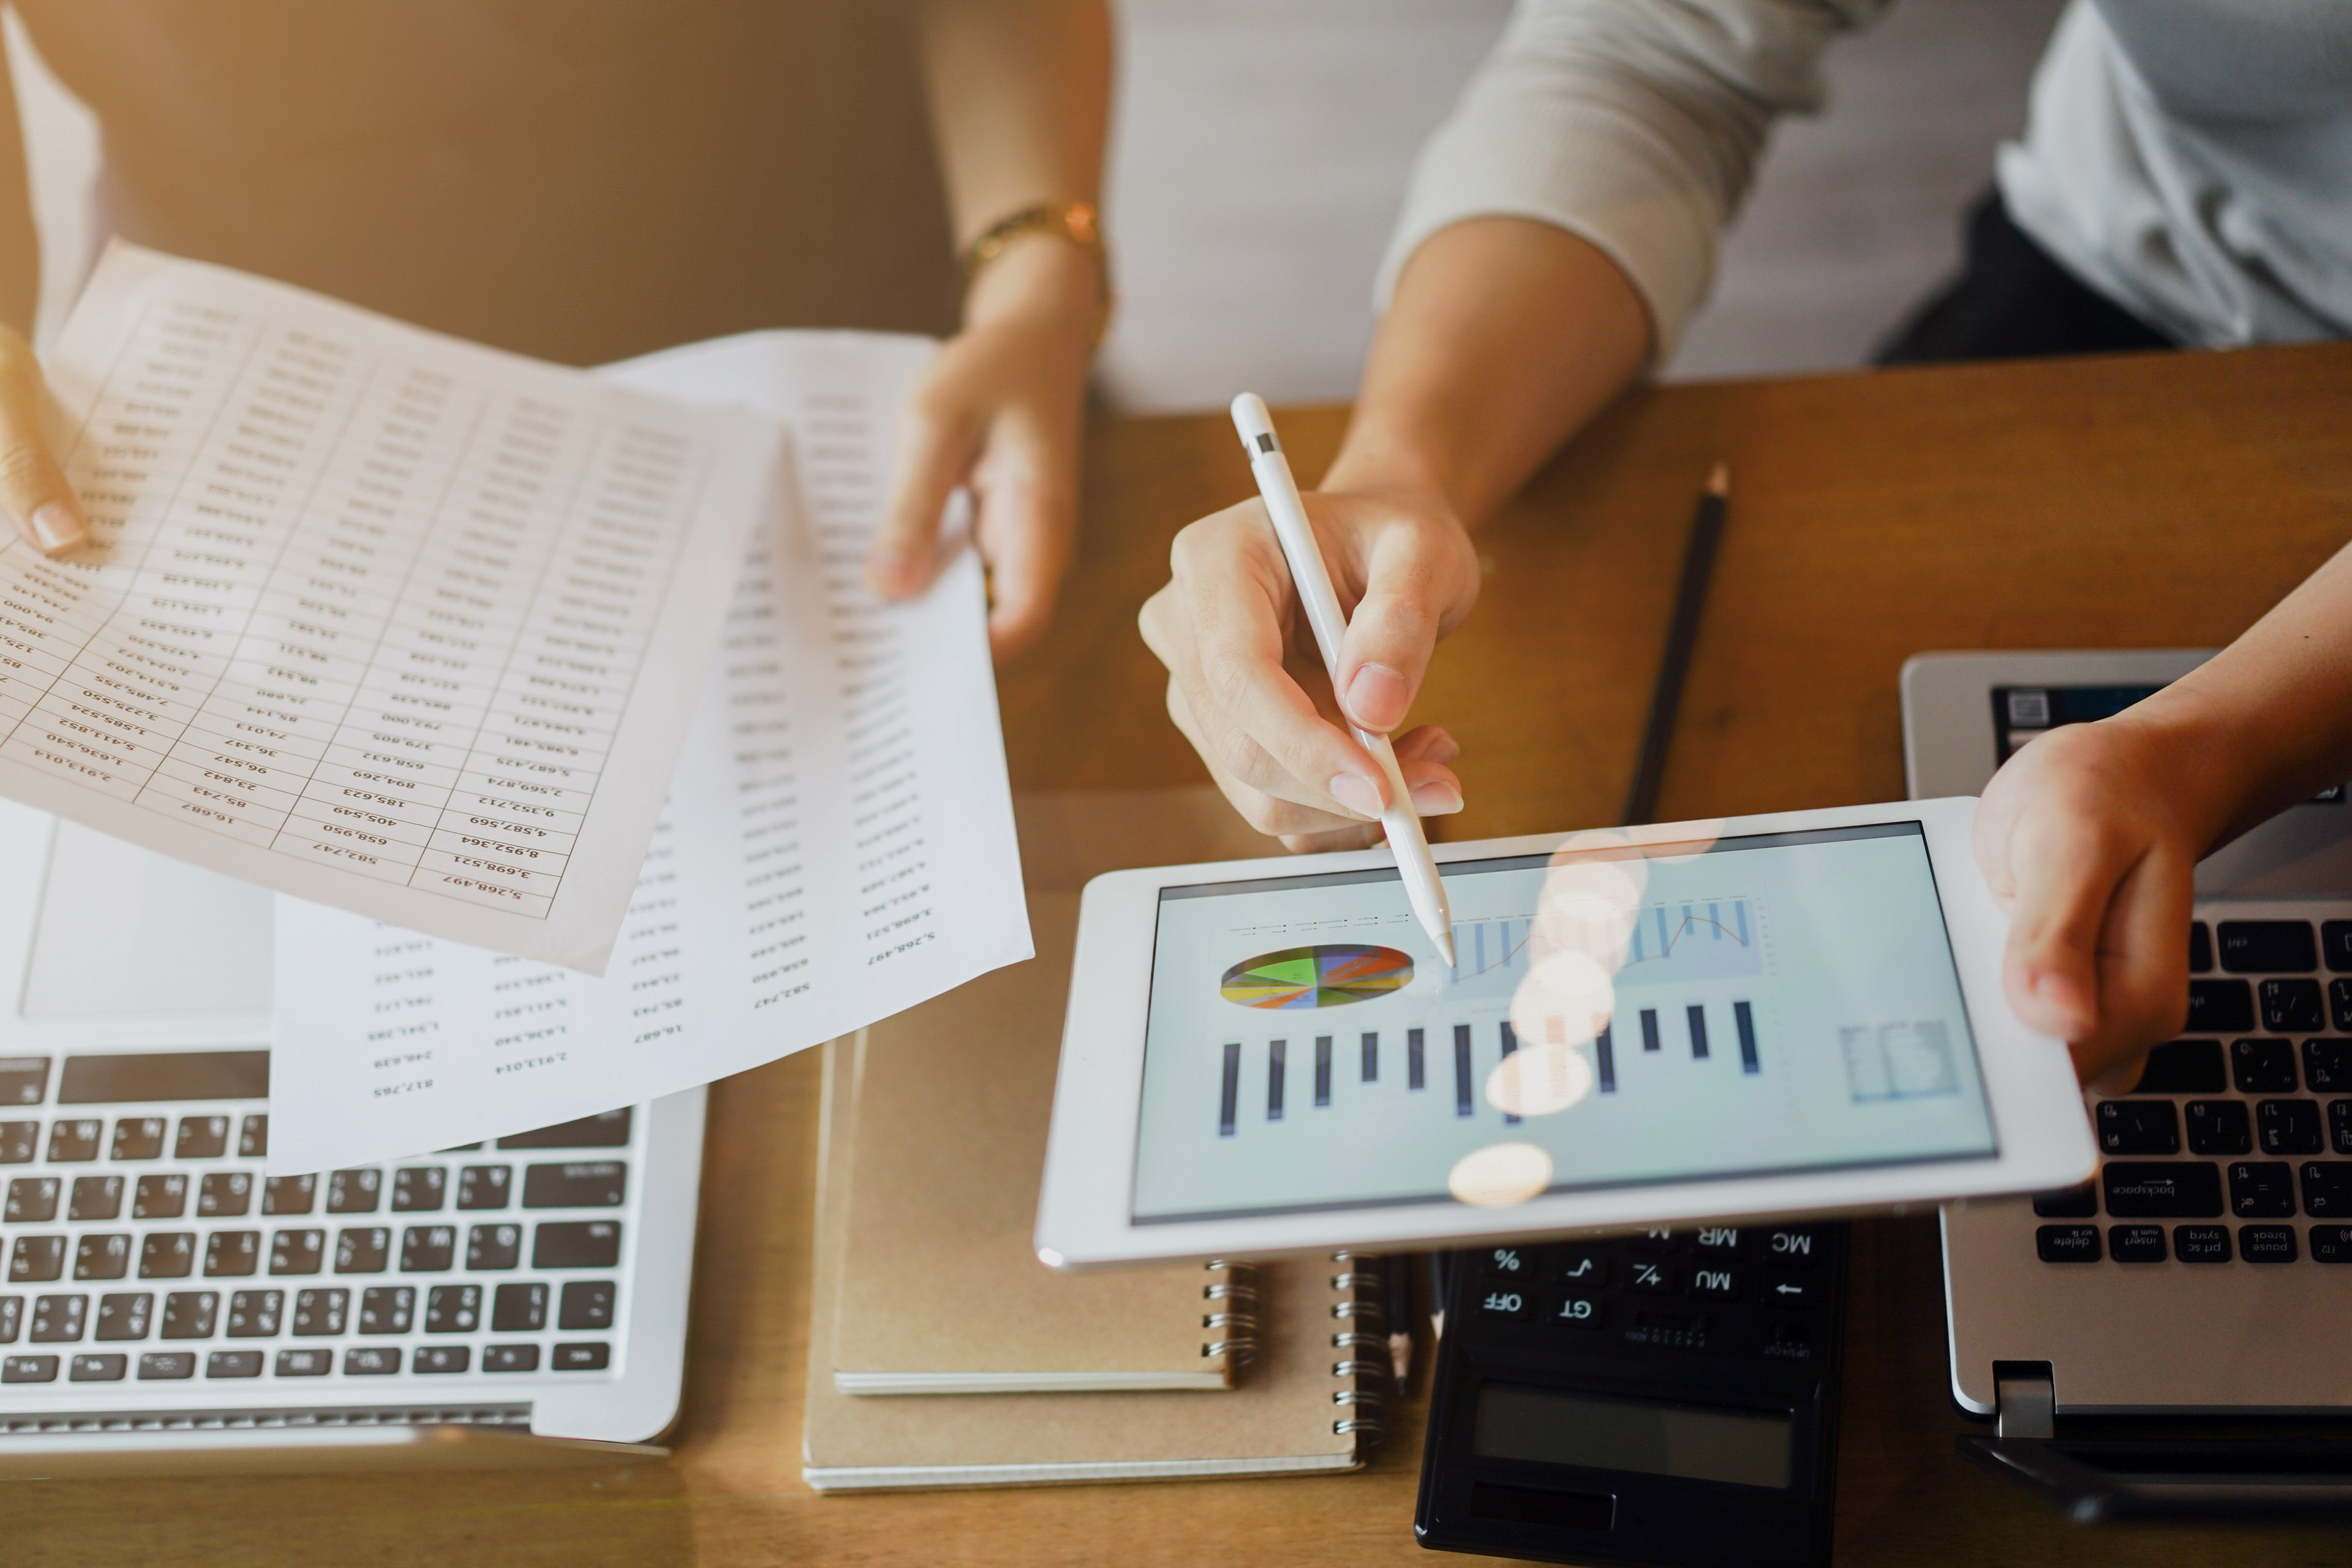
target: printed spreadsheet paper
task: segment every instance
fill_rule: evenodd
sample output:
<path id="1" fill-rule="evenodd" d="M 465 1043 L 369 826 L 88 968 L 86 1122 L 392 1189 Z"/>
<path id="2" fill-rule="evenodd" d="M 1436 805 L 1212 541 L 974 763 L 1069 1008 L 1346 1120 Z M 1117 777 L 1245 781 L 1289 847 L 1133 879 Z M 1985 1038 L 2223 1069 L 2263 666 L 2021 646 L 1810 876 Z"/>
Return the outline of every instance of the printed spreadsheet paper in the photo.
<path id="1" fill-rule="evenodd" d="M 682 405 L 608 382 L 405 326 L 293 288 L 117 244 L 107 252 L 49 360 L 53 440 L 92 525 L 91 545 L 52 562 L 9 532 L 0 543 L 0 794 L 212 870 L 421 931 L 600 973 L 623 921 L 752 522 L 772 513 L 782 436 L 771 420 Z"/>
<path id="2" fill-rule="evenodd" d="M 757 535 L 612 965 L 601 981 L 280 900 L 278 917 L 270 1171 L 295 1173 L 490 1138 L 688 1089 L 848 1032 L 1033 954 L 990 662 L 981 570 L 967 549 L 925 598 L 887 605 L 863 589 L 859 562 L 882 505 L 898 407 L 936 345 L 921 338 L 783 331 L 722 340 L 614 367 L 615 380 L 675 397 L 750 407 L 788 425 L 793 456 L 776 526 Z"/>

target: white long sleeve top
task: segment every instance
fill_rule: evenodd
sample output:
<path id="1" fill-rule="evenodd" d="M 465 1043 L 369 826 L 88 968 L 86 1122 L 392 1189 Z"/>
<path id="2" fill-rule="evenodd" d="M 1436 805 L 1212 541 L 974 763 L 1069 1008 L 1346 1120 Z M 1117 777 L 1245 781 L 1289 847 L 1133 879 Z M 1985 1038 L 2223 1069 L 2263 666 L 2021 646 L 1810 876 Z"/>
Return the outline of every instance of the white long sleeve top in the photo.
<path id="1" fill-rule="evenodd" d="M 2352 0 L 2071 0 L 2035 74 L 2025 134 L 1999 150 L 1995 174 L 2011 219 L 2084 282 L 2184 342 L 2212 346 L 2352 335 Z M 1742 197 L 1773 119 L 1822 106 L 1820 57 L 1837 34 L 1869 21 L 1889 0 L 1525 0 L 1454 111 L 1423 149 L 1377 287 L 1382 306 L 1407 256 L 1434 230 L 1468 217 L 1509 214 L 1549 222 L 1591 241 L 1623 269 L 1649 308 L 1656 357 L 1663 362 L 1710 287 L 1717 237 Z"/>

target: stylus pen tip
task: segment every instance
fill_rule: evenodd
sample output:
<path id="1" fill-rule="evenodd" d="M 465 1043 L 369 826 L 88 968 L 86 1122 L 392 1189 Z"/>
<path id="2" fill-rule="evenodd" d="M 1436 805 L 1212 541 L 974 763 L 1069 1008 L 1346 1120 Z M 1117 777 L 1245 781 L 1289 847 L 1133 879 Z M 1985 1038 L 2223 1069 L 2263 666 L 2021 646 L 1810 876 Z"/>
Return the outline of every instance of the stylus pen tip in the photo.
<path id="1" fill-rule="evenodd" d="M 1455 946 L 1450 930 L 1433 933 L 1436 946 L 1448 969 L 1458 967 Z"/>
<path id="2" fill-rule="evenodd" d="M 1729 473 L 1727 461 L 1718 459 L 1714 465 L 1707 480 L 1706 488 L 1707 493 L 1719 498 L 1727 496 L 1729 482 Z"/>

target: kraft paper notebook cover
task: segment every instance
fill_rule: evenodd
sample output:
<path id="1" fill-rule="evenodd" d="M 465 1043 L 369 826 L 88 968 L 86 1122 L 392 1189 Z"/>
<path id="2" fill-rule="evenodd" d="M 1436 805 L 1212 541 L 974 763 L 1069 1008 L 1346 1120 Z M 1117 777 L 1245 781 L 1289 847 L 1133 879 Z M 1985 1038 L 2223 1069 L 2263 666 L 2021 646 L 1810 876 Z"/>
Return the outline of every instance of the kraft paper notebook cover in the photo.
<path id="1" fill-rule="evenodd" d="M 847 1221 L 849 1245 L 840 1279 L 832 1380 L 842 1392 L 866 1394 L 1224 1389 L 1234 1354 L 1251 1339 L 1247 1325 L 1204 1327 L 1201 1289 L 1225 1278 L 1193 1262 L 1071 1275 L 1050 1270 L 1036 1260 L 1031 1240 L 1047 1132 L 1079 898 L 1064 891 L 1029 899 L 1036 960 L 991 973 L 860 1032 Z"/>
<path id="2" fill-rule="evenodd" d="M 1262 1266 L 1242 1289 L 1256 1294 L 1202 1300 L 1203 1309 L 1255 1308 L 1260 1337 L 1257 1355 L 1241 1368 L 1232 1391 L 1215 1394 L 1079 1393 L 877 1397 L 841 1393 L 830 1374 L 851 1194 L 845 1178 L 858 1132 L 849 1114 L 856 1065 L 849 1041 L 825 1047 L 826 1076 L 812 1284 L 811 1362 L 803 1424 L 803 1479 L 824 1491 L 1219 1477 L 1345 1470 L 1361 1464 L 1360 1444 L 1378 1433 L 1382 1367 L 1353 1341 L 1380 1345 L 1377 1307 L 1359 1303 L 1345 1260 L 1293 1260 Z"/>

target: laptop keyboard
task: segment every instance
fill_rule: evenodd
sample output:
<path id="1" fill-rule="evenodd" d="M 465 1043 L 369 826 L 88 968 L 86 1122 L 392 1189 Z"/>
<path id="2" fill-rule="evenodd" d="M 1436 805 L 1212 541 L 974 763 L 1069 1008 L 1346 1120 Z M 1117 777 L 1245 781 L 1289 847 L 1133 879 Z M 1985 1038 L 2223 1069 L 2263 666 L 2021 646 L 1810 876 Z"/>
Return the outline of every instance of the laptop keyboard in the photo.
<path id="1" fill-rule="evenodd" d="M 2190 946 L 2190 1008 L 2185 1037 L 2158 1047 L 2128 1095 L 2091 1098 L 2102 1167 L 2091 1184 L 2034 1197 L 2034 1247 L 2041 1260 L 2054 1265 L 2352 1263 L 2352 920 L 2248 919 L 2194 922 Z"/>
<path id="2" fill-rule="evenodd" d="M 0 1290 L 0 1423 L 15 1398 L 54 1399 L 64 1384 L 281 1384 L 277 1397 L 348 1403 L 428 1399 L 432 1380 L 511 1378 L 520 1385 L 612 1375 L 625 1331 L 623 1292 L 635 1116 L 626 1109 L 433 1155 L 298 1177 L 266 1177 L 267 1103 L 52 1105 L 48 1058 L 0 1058 L 0 1243 L 6 1267 Z"/>

